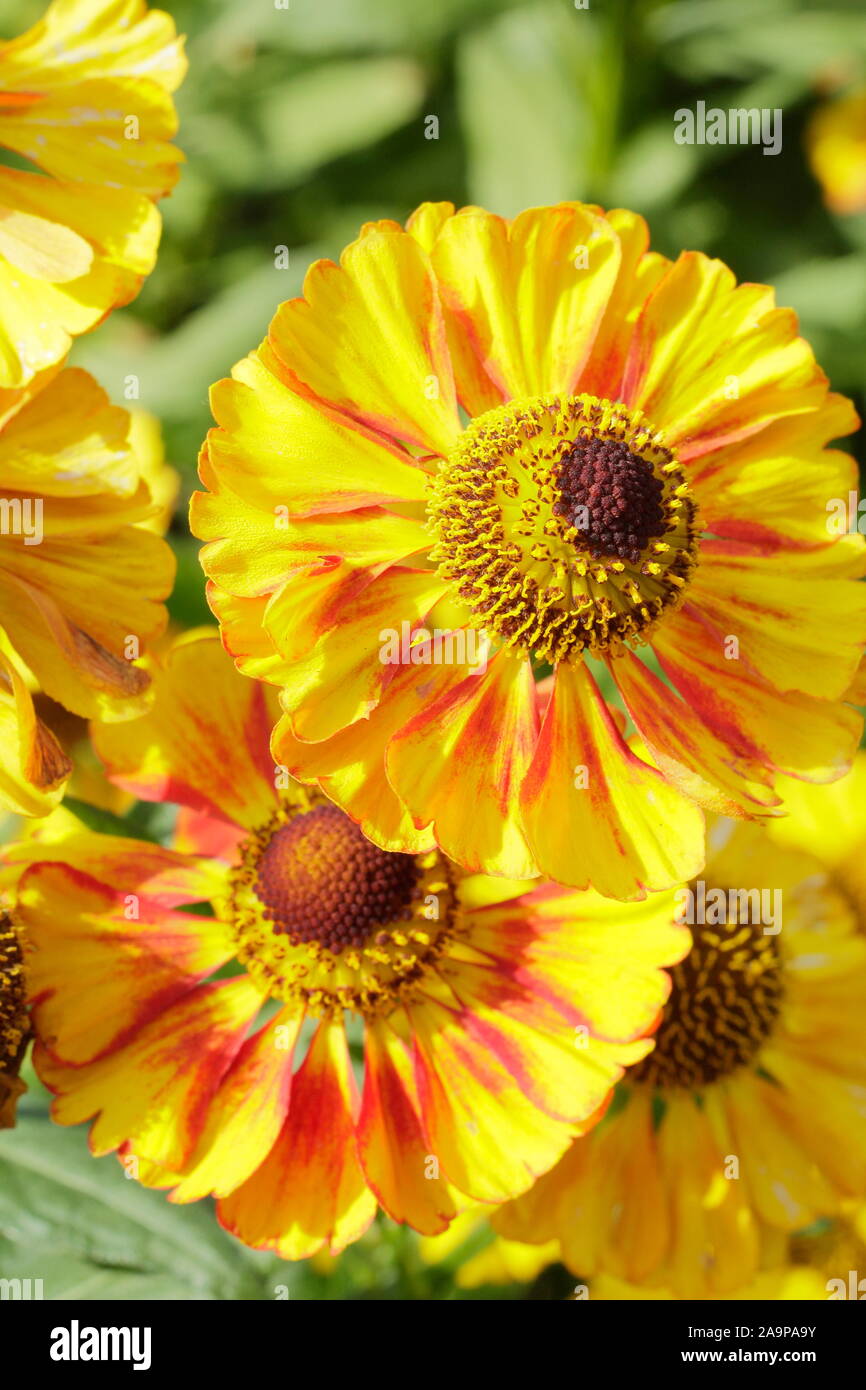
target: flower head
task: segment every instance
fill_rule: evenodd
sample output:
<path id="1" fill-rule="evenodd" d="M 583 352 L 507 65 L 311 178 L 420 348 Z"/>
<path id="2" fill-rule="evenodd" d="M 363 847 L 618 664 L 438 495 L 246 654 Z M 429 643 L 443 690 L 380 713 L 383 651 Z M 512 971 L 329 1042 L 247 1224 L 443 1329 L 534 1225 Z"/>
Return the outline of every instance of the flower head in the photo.
<path id="1" fill-rule="evenodd" d="M 34 710 L 33 685 L 67 709 L 84 718 L 123 719 L 142 712 L 150 677 L 135 660 L 166 625 L 162 601 L 171 589 L 175 569 L 169 546 L 139 525 L 155 511 L 133 447 L 130 413 L 112 405 L 96 382 L 79 368 L 45 370 L 26 388 L 0 393 L 0 805 L 25 815 L 44 815 L 59 798 L 71 768 L 67 755 Z"/>
<path id="2" fill-rule="evenodd" d="M 829 391 L 791 311 L 776 308 L 769 288 L 737 284 L 726 266 L 691 252 L 672 262 L 650 250 L 641 218 L 572 203 L 529 210 L 509 223 L 480 209 L 425 204 L 406 225 L 370 224 L 336 264 L 320 260 L 308 272 L 303 297 L 281 306 L 263 343 L 211 395 L 217 424 L 205 444 L 192 516 L 223 637 L 242 671 L 280 687 L 283 714 L 272 741 L 275 758 L 340 804 L 381 847 L 401 851 L 432 842 L 467 869 L 515 877 L 538 874 L 625 900 L 673 885 L 701 869 L 704 808 L 731 815 L 766 816 L 779 811 L 779 773 L 820 781 L 840 776 L 850 761 L 863 721 L 844 703 L 866 639 L 863 537 L 830 534 L 827 504 L 855 486 L 854 462 L 824 446 L 857 426 L 850 405 Z M 535 684 L 553 668 L 552 688 Z"/>
<path id="3" fill-rule="evenodd" d="M 686 1298 L 724 1296 L 786 1259 L 779 1233 L 796 1233 L 827 1217 L 839 1217 L 866 1194 L 866 1129 L 863 1122 L 866 1070 L 861 1025 L 866 1001 L 866 904 L 862 865 L 866 840 L 865 755 L 850 779 L 800 793 L 809 810 L 773 824 L 772 832 L 719 820 L 711 832 L 706 879 L 682 895 L 695 944 L 673 971 L 673 987 L 650 1055 L 630 1071 L 603 1121 L 527 1194 L 494 1216 L 495 1227 L 511 1239 L 560 1240 L 563 1259 L 581 1277 L 601 1276 Z M 811 833 L 818 821 L 825 827 L 821 839 Z"/>
<path id="4" fill-rule="evenodd" d="M 148 11 L 143 0 L 53 0 L 42 19 L 24 35 L 0 45 L 0 146 L 36 165 L 42 172 L 0 167 L 0 387 L 19 386 L 66 355 L 72 338 L 94 327 L 110 309 L 132 299 L 154 264 L 161 222 L 152 202 L 172 189 L 181 155 L 169 142 L 178 128 L 171 95 L 184 76 L 185 60 L 171 17 L 158 10 Z"/>
<path id="5" fill-rule="evenodd" d="M 214 635 L 182 639 L 157 677 L 154 710 L 123 728 L 100 725 L 95 740 L 115 780 L 138 795 L 182 803 L 176 849 L 86 833 L 29 841 L 7 851 L 7 876 L 17 877 L 13 912 L 26 941 L 38 1073 L 57 1094 L 52 1113 L 64 1125 L 93 1119 L 90 1144 L 97 1155 L 119 1148 L 130 1172 L 186 1202 L 214 1192 L 223 1223 L 243 1240 L 293 1258 L 344 1247 L 366 1228 L 377 1207 L 429 1234 L 441 1230 L 469 1199 L 493 1204 L 524 1190 L 602 1110 L 625 1065 L 642 1061 L 669 984 L 661 967 L 684 954 L 688 934 L 648 903 L 625 944 L 606 903 L 575 926 L 558 891 L 463 874 L 434 847 L 412 854 L 390 854 L 366 841 L 351 820 L 320 793 L 275 776 L 267 751 L 269 717 L 263 686 L 237 675 Z"/>

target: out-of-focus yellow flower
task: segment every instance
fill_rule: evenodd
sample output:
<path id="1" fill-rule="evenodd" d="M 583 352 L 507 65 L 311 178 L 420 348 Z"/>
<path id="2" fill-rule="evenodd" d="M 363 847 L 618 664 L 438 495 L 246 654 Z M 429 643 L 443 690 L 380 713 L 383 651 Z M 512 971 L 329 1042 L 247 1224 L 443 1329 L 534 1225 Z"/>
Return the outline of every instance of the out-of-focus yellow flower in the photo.
<path id="1" fill-rule="evenodd" d="M 185 73 L 185 58 L 170 15 L 148 10 L 144 0 L 53 0 L 42 20 L 19 38 L 0 44 L 0 145 L 38 166 L 41 171 L 0 167 L 0 387 L 19 386 L 66 355 L 72 338 L 94 327 L 111 309 L 132 299 L 155 262 L 161 223 L 153 201 L 168 192 L 176 180 L 181 153 L 169 143 L 178 126 L 171 95 Z"/>
<path id="2" fill-rule="evenodd" d="M 814 174 L 821 185 L 825 201 L 830 209 L 840 214 L 850 214 L 866 210 L 866 89 L 859 89 L 819 107 L 814 113 L 807 128 L 806 137 L 807 154 Z"/>
<path id="3" fill-rule="evenodd" d="M 166 461 L 160 422 L 156 417 L 143 410 L 132 410 L 130 416 L 129 445 L 138 466 L 140 476 L 147 485 L 154 508 L 153 514 L 137 524 L 159 535 L 165 535 L 170 525 L 176 506 L 181 484 L 180 473 Z"/>
<path id="4" fill-rule="evenodd" d="M 790 1235 L 828 1217 L 840 1219 L 866 1195 L 866 1131 L 863 1120 L 866 1068 L 862 1034 L 866 1000 L 866 877 L 866 754 L 861 754 L 851 777 L 829 787 L 798 787 L 789 801 L 791 816 L 766 828 L 720 820 L 711 828 L 705 878 L 683 898 L 695 945 L 673 972 L 673 987 L 649 1057 L 627 1073 L 604 1120 L 525 1195 L 492 1215 L 493 1227 L 509 1238 L 536 1241 L 560 1239 L 564 1263 L 591 1284 L 600 1275 L 690 1298 L 720 1297 L 749 1284 L 768 1265 L 768 1242 L 775 1233 Z M 621 907 L 620 924 L 626 941 L 635 907 Z"/>

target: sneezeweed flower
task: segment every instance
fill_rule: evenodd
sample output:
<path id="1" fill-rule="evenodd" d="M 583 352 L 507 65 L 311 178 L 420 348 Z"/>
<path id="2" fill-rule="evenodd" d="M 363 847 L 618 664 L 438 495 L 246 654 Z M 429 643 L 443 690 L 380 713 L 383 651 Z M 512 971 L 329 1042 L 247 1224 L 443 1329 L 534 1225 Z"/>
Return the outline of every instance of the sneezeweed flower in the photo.
<path id="1" fill-rule="evenodd" d="M 856 476 L 852 460 L 824 446 L 857 426 L 851 406 L 829 390 L 791 311 L 776 308 L 770 288 L 736 282 L 725 265 L 690 252 L 673 262 L 650 250 L 642 218 L 571 203 L 528 210 L 509 223 L 480 209 L 425 204 L 406 224 L 369 224 L 336 264 L 320 260 L 309 270 L 303 298 L 282 304 L 263 343 L 212 391 L 216 427 L 206 440 L 192 516 L 223 637 L 243 672 L 280 686 L 283 714 L 273 739 L 274 756 L 304 782 L 324 788 L 381 847 L 404 851 L 426 836 L 467 869 L 515 877 L 538 874 L 625 900 L 668 887 L 700 870 L 704 807 L 735 816 L 777 811 L 776 774 L 831 781 L 848 766 L 863 721 L 843 703 L 866 637 L 863 537 L 827 535 L 827 498 L 847 496 Z M 491 651 L 483 671 L 460 656 L 469 644 L 436 647 L 437 636 L 484 631 Z M 415 639 L 407 663 L 382 661 L 383 638 L 407 624 Z M 532 678 L 554 668 L 553 694 L 539 707 Z M 646 757 L 631 747 L 626 714 L 644 741 Z"/>
<path id="2" fill-rule="evenodd" d="M 69 367 L 44 371 L 28 387 L 0 393 L 0 807 L 26 815 L 45 815 L 60 797 L 72 767 L 59 742 L 34 711 L 34 687 L 81 718 L 126 719 L 143 712 L 150 677 L 135 661 L 166 625 L 163 601 L 172 587 L 175 560 L 164 541 L 141 526 L 156 511 L 133 444 L 129 412 L 113 405 L 88 373 Z"/>
<path id="3" fill-rule="evenodd" d="M 839 1217 L 866 1194 L 866 1057 L 862 1044 L 862 1021 L 866 1004 L 866 915 L 838 861 L 824 859 L 821 844 L 782 846 L 759 826 L 720 821 L 713 828 L 703 890 L 693 886 L 693 950 L 673 971 L 673 987 L 650 1057 L 629 1072 L 599 1129 L 573 1145 L 568 1155 L 527 1194 L 492 1217 L 496 1229 L 512 1239 L 560 1240 L 564 1262 L 581 1278 L 605 1277 L 683 1298 L 714 1298 L 747 1284 L 770 1265 L 779 1269 L 778 1233 L 796 1233 L 827 1217 Z M 860 761 L 856 788 L 851 777 L 830 788 L 812 788 L 813 816 L 833 821 L 832 806 L 848 788 L 847 817 L 859 821 L 860 885 L 866 837 L 866 800 L 856 800 L 866 768 Z M 804 842 L 809 832 L 808 817 L 800 825 Z"/>
<path id="4" fill-rule="evenodd" d="M 688 934 L 649 900 L 625 948 L 608 904 L 576 926 L 561 892 L 462 874 L 434 848 L 412 855 L 390 854 L 371 844 L 333 803 L 274 774 L 267 747 L 270 718 L 264 687 L 237 674 L 214 634 L 181 639 L 156 683 L 153 711 L 122 729 L 102 724 L 93 734 L 114 781 L 141 797 L 182 803 L 178 850 L 88 833 L 23 843 L 7 851 L 7 875 L 19 876 L 13 914 L 30 947 L 27 960 L 39 1075 L 56 1094 L 52 1114 L 62 1125 L 94 1120 L 90 1144 L 96 1155 L 119 1149 L 131 1174 L 185 1202 L 215 1193 L 222 1223 L 246 1243 L 298 1259 L 327 1246 L 335 1253 L 363 1233 L 379 1205 L 426 1233 L 440 1232 L 468 1199 L 494 1203 L 525 1189 L 600 1112 L 625 1064 L 642 1062 L 670 983 L 660 967 L 683 956 Z M 360 1098 L 349 1048 L 363 1032 L 363 1077 Z"/>
<path id="5" fill-rule="evenodd" d="M 8 915 L 0 910 L 0 1129 L 14 1125 L 17 1099 L 26 1088 L 19 1076 L 20 1065 L 30 1037 L 30 1028 L 26 1002 L 26 990 L 21 939 Z"/>
<path id="6" fill-rule="evenodd" d="M 812 116 L 806 133 L 806 146 L 811 167 L 822 188 L 825 202 L 832 211 L 845 215 L 866 210 L 866 89 L 858 89 L 819 107 Z"/>
<path id="7" fill-rule="evenodd" d="M 19 386 L 66 355 L 72 338 L 94 327 L 112 308 L 132 300 L 155 261 L 161 223 L 154 204 L 176 181 L 181 154 L 169 143 L 178 128 L 171 94 L 185 75 L 185 60 L 172 18 L 138 0 L 53 0 L 40 21 L 22 36 L 0 44 L 0 147 L 40 169 L 0 167 L 0 387 Z"/>

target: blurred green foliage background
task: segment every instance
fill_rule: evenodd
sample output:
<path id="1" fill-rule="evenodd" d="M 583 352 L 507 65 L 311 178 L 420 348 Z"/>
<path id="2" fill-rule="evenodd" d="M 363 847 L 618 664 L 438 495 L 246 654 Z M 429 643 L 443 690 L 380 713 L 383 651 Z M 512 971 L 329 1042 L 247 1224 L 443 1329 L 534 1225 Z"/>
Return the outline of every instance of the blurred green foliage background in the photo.
<path id="1" fill-rule="evenodd" d="M 197 450 L 210 423 L 207 387 L 261 340 L 277 303 L 301 292 L 305 269 L 318 256 L 336 257 L 367 218 L 404 218 L 424 199 L 482 204 L 506 216 L 533 204 L 576 198 L 635 209 L 648 217 L 654 247 L 670 255 L 691 247 L 725 259 L 740 279 L 773 283 L 781 303 L 793 306 L 835 388 L 855 397 L 862 412 L 866 390 L 866 213 L 841 217 L 828 213 L 805 156 L 804 127 L 820 102 L 866 81 L 866 21 L 861 0 L 673 0 L 590 0 L 587 9 L 565 0 L 294 0 L 285 10 L 265 0 L 165 0 L 187 38 L 190 71 L 178 101 L 186 163 L 177 190 L 162 206 L 166 226 L 159 263 L 137 301 L 77 344 L 72 359 L 91 369 L 118 402 L 129 373 L 141 379 L 140 405 L 162 419 L 169 460 L 183 473 L 184 488 L 170 536 L 181 566 L 171 611 L 181 625 L 208 618 L 195 543 L 186 531 L 186 499 L 194 487 Z M 381 1223 L 333 1269 L 282 1266 L 244 1251 L 218 1230 L 207 1208 L 179 1209 L 125 1180 L 114 1159 L 89 1160 L 82 1133 L 45 1132 L 45 1098 L 36 1086 L 24 1103 L 25 1128 L 0 1140 L 0 1263 L 43 1274 L 49 1254 L 57 1297 L 272 1298 L 278 1283 L 300 1298 L 455 1298 L 454 1272 L 466 1250 L 439 1267 L 424 1264 L 412 1235 Z M 783 108 L 783 149 L 777 157 L 763 156 L 760 146 L 681 146 L 673 140 L 674 112 L 700 100 L 709 106 Z M 43 0 L 0 0 L 0 35 L 12 37 L 40 15 Z M 496 1297 L 561 1297 L 569 1283 L 563 1271 L 526 1286 L 480 1290 Z M 278 246 L 289 247 L 289 268 L 274 267 Z M 438 139 L 426 139 L 430 115 L 438 118 Z"/>

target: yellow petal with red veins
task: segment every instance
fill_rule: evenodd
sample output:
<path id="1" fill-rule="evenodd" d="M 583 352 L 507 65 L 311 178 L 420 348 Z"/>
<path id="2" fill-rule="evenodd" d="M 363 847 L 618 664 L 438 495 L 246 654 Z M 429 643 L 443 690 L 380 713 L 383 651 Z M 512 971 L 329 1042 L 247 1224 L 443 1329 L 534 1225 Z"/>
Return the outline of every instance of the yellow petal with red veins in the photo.
<path id="1" fill-rule="evenodd" d="M 267 821 L 276 808 L 277 797 L 268 744 L 274 711 L 269 707 L 264 687 L 238 674 L 215 632 L 176 643 L 163 668 L 154 669 L 154 704 L 147 716 L 125 725 L 93 725 L 93 742 L 113 781 L 143 799 L 174 801 L 251 828 Z"/>
<path id="2" fill-rule="evenodd" d="M 170 95 L 157 84 L 146 79 L 96 78 L 43 95 L 25 107 L 6 110 L 0 93 L 0 144 L 22 155 L 59 179 L 88 185 L 130 188 L 155 200 L 169 192 L 177 180 L 182 151 L 167 143 L 177 131 L 177 120 Z"/>
<path id="3" fill-rule="evenodd" d="M 365 1028 L 365 1076 L 362 1103 L 358 1123 L 358 1150 L 367 1180 L 385 1211 L 393 1220 L 405 1222 L 424 1234 L 433 1235 L 445 1230 L 457 1211 L 457 1204 L 444 1176 L 433 1165 L 421 1127 L 420 1112 L 411 1059 L 403 1043 L 383 1020 L 372 1020 Z"/>
<path id="4" fill-rule="evenodd" d="M 61 822 L 54 831 L 54 817 L 40 828 L 41 836 L 18 841 L 4 849 L 2 861 L 11 868 L 6 881 L 16 880 L 28 865 L 46 863 L 63 865 L 108 886 L 119 895 L 140 893 L 157 906 L 168 909 L 188 904 L 209 901 L 223 893 L 225 878 L 225 867 L 201 858 L 191 857 L 151 843 L 123 837 L 69 829 L 66 822 L 77 825 L 71 814 L 63 820 L 64 812 L 58 812 Z"/>
<path id="5" fill-rule="evenodd" d="M 622 399 L 621 383 L 636 320 L 645 302 L 671 263 L 659 253 L 649 251 L 649 230 L 643 217 L 620 208 L 604 214 L 620 242 L 620 264 L 615 284 L 609 297 L 593 345 L 593 349 L 573 390 L 613 401 Z"/>
<path id="6" fill-rule="evenodd" d="M 421 517 L 404 517 L 380 507 L 363 507 L 330 515 L 317 514 L 296 520 L 255 506 L 219 483 L 208 493 L 196 493 L 191 506 L 192 524 L 197 535 L 218 537 L 203 548 L 200 558 L 206 573 L 218 577 L 219 584 L 236 596 L 258 596 L 278 590 L 292 572 L 337 556 L 355 567 L 368 568 L 397 561 L 429 548 L 430 538 Z"/>
<path id="7" fill-rule="evenodd" d="M 218 427 L 208 434 L 207 456 L 202 465 L 202 480 L 208 488 L 218 478 L 276 520 L 282 507 L 291 517 L 340 512 L 387 502 L 423 502 L 429 477 L 403 448 L 318 402 L 294 391 L 275 374 L 281 367 L 272 354 L 263 349 L 234 366 L 232 378 L 220 381 L 211 388 L 211 405 Z M 200 539 L 218 539 L 202 530 Z M 198 514 L 194 507 L 192 520 L 198 525 Z"/>
<path id="8" fill-rule="evenodd" d="M 650 766 L 635 756 L 626 745 L 585 665 L 561 665 L 557 668 L 554 692 L 543 721 L 535 755 L 521 790 L 521 809 L 527 836 L 542 871 L 559 882 L 582 888 L 591 886 L 606 896 L 624 900 L 643 897 L 646 890 L 655 891 L 691 878 L 704 864 L 702 813 Z"/>
<path id="9" fill-rule="evenodd" d="M 590 893 L 571 892 L 546 884 L 513 901 L 494 904 L 471 912 L 471 948 L 485 960 L 485 971 L 475 970 L 472 992 L 492 1007 L 554 1029 L 565 1021 L 573 1027 L 609 1041 L 626 1042 L 642 1036 L 653 1026 L 670 992 L 670 979 L 661 967 L 678 962 L 690 949 L 690 932 L 674 921 L 677 906 L 670 894 L 655 894 L 638 903 L 624 905 Z M 464 998 L 464 974 L 452 986 Z M 622 952 L 623 932 L 628 936 L 628 952 Z"/>
<path id="10" fill-rule="evenodd" d="M 358 721 L 323 742 L 305 743 L 293 735 L 290 717 L 284 715 L 275 729 L 271 743 L 274 759 L 302 782 L 315 782 L 360 826 L 366 836 L 388 851 L 422 853 L 435 847 L 435 840 L 429 827 L 418 828 L 386 777 L 385 751 L 394 733 L 405 725 L 440 690 L 447 689 L 462 678 L 462 670 L 454 666 L 409 666 L 400 667 L 387 688 L 386 696 L 367 719 Z"/>
<path id="11" fill-rule="evenodd" d="M 464 211 L 443 225 L 432 252 L 451 331 L 459 393 L 467 409 L 487 408 L 509 398 L 558 391 L 570 393 L 592 351 L 594 338 L 616 279 L 620 256 L 618 240 L 609 223 L 580 204 L 566 204 L 524 211 L 510 224 L 488 212 Z M 485 392 L 479 378 L 479 365 L 489 384 Z"/>
<path id="12" fill-rule="evenodd" d="M 436 840 L 445 852 L 468 869 L 517 878 L 533 876 L 536 867 L 516 815 L 518 789 L 532 757 L 538 725 L 533 681 L 529 664 L 502 652 L 495 656 L 484 673 L 469 676 L 434 699 L 401 729 L 389 744 L 385 762 L 391 781 L 420 824 L 433 821 Z"/>
<path id="13" fill-rule="evenodd" d="M 35 1004 L 34 1014 L 40 1038 L 54 1058 L 78 1067 L 118 1048 L 179 1001 L 233 955 L 231 935 L 220 921 L 165 908 L 140 893 L 125 895 L 60 863 L 41 863 L 27 870 L 20 881 L 16 909 L 34 951 L 28 961 L 28 985 Z"/>
<path id="14" fill-rule="evenodd" d="M 476 1039 L 465 1029 L 465 1018 L 427 997 L 410 1011 L 415 1037 L 415 1067 L 425 1134 L 443 1173 L 462 1192 L 480 1201 L 501 1202 L 527 1189 L 538 1175 L 553 1165 L 570 1142 L 571 1128 L 547 1117 L 521 1090 L 517 1081 L 483 1040 Z"/>
<path id="15" fill-rule="evenodd" d="M 721 542 L 705 542 L 706 560 L 698 569 L 689 588 L 689 602 L 700 609 L 706 621 L 737 641 L 736 659 L 745 670 L 762 678 L 781 691 L 800 691 L 824 700 L 843 697 L 859 666 L 866 637 L 866 587 L 847 578 L 847 551 L 838 550 L 838 577 L 833 577 L 834 549 L 786 556 L 783 572 L 769 574 L 750 559 L 724 552 Z M 851 536 L 859 552 L 859 572 L 866 571 L 866 542 Z"/>
<path id="16" fill-rule="evenodd" d="M 815 781 L 834 781 L 848 769 L 862 731 L 862 718 L 852 709 L 795 692 L 781 693 L 725 655 L 726 632 L 707 622 L 699 611 L 686 603 L 654 636 L 654 649 L 668 678 L 707 727 L 730 748 L 732 762 L 758 763 Z"/>
<path id="17" fill-rule="evenodd" d="M 413 237 L 400 231 L 374 231 L 352 243 L 342 254 L 340 266 L 323 259 L 311 265 L 304 282 L 304 297 L 283 304 L 271 324 L 269 342 L 287 384 L 300 393 L 334 407 L 361 424 L 436 454 L 446 454 L 460 431 L 451 366 L 437 286 L 427 256 Z"/>
<path id="18" fill-rule="evenodd" d="M 800 337 L 794 312 L 775 308 L 773 292 L 765 286 L 746 284 L 736 287 L 733 274 L 722 262 L 710 260 L 700 253 L 686 252 L 673 264 L 654 289 L 637 320 L 623 379 L 622 400 L 627 405 L 643 409 L 655 428 L 663 431 L 667 445 L 698 440 L 705 448 L 748 437 L 781 416 L 811 412 L 826 395 L 826 382 L 807 343 Z"/>
<path id="19" fill-rule="evenodd" d="M 334 734 L 368 715 L 378 704 L 398 668 L 382 652 L 394 632 L 399 636 L 405 622 L 415 631 L 447 586 L 433 570 L 411 570 L 395 565 L 377 577 L 362 576 L 354 594 L 338 606 L 331 600 L 318 611 L 315 621 L 326 629 L 313 648 L 291 665 L 285 673 L 282 700 L 285 711 L 291 715 L 293 731 L 300 740 L 315 742 L 331 738 Z M 266 623 L 278 648 L 298 637 L 293 624 L 287 622 L 281 595 L 270 604 Z M 293 583 L 303 599 L 303 582 L 300 576 L 286 587 L 291 594 Z M 354 587 L 357 573 L 349 575 L 350 586 Z"/>
<path id="20" fill-rule="evenodd" d="M 253 598 L 235 598 L 217 587 L 211 580 L 206 583 L 206 598 L 212 612 L 219 622 L 226 650 L 231 654 L 238 670 L 255 679 L 278 685 L 286 665 L 283 657 L 278 654 L 272 640 L 264 626 L 264 620 L 269 601 L 268 596 Z"/>
<path id="21" fill-rule="evenodd" d="M 842 531 L 847 531 L 849 492 L 857 488 L 857 464 L 849 455 L 824 447 L 831 441 L 855 433 L 860 421 L 850 401 L 832 392 L 821 407 L 808 416 L 789 416 L 773 422 L 752 437 L 708 452 L 694 452 L 701 447 L 685 445 L 678 450 L 681 461 L 688 463 L 689 484 L 699 508 L 704 531 L 754 547 L 762 554 L 773 554 L 779 547 L 806 548 L 828 545 L 834 538 L 834 525 L 839 526 L 839 509 L 831 504 L 837 498 L 846 508 Z"/>
<path id="22" fill-rule="evenodd" d="M 700 720 L 691 706 L 681 699 L 635 656 L 628 654 L 611 664 L 611 671 L 628 710 L 655 763 L 670 782 L 682 792 L 708 810 L 731 816 L 747 813 L 770 812 L 780 801 L 769 786 L 770 776 L 760 762 L 747 763 L 743 760 L 736 769 L 730 765 L 730 748 Z"/>
<path id="23" fill-rule="evenodd" d="M 335 1255 L 362 1234 L 372 1220 L 378 1203 L 369 1190 L 355 1154 L 354 1121 L 357 1097 L 342 1021 L 320 1023 L 301 1068 L 294 1076 L 288 1119 L 268 1158 L 247 1182 L 219 1203 L 219 1218 L 227 1230 L 255 1248 L 271 1250 L 287 1259 L 303 1259 L 326 1247 Z"/>
<path id="24" fill-rule="evenodd" d="M 171 1196 L 172 1202 L 185 1203 L 210 1194 L 223 1197 L 244 1183 L 266 1159 L 278 1137 L 288 1112 L 292 1083 L 292 1057 L 304 1017 L 282 1008 L 267 1025 L 245 1042 L 210 1103 L 207 1120 L 199 1144 L 188 1165 L 185 1176 Z"/>
<path id="25" fill-rule="evenodd" d="M 129 1141 L 129 1151 L 170 1170 L 181 1171 L 192 1156 L 204 1126 L 209 1103 L 240 1047 L 248 1027 L 262 1006 L 262 995 L 244 976 L 198 987 L 147 1025 L 122 1049 L 84 1067 L 69 1068 L 52 1060 L 42 1046 L 36 1048 L 33 1059 L 42 1080 L 57 1096 L 51 1109 L 54 1120 L 68 1126 L 96 1117 L 91 1129 L 90 1147 L 98 1157 Z"/>

